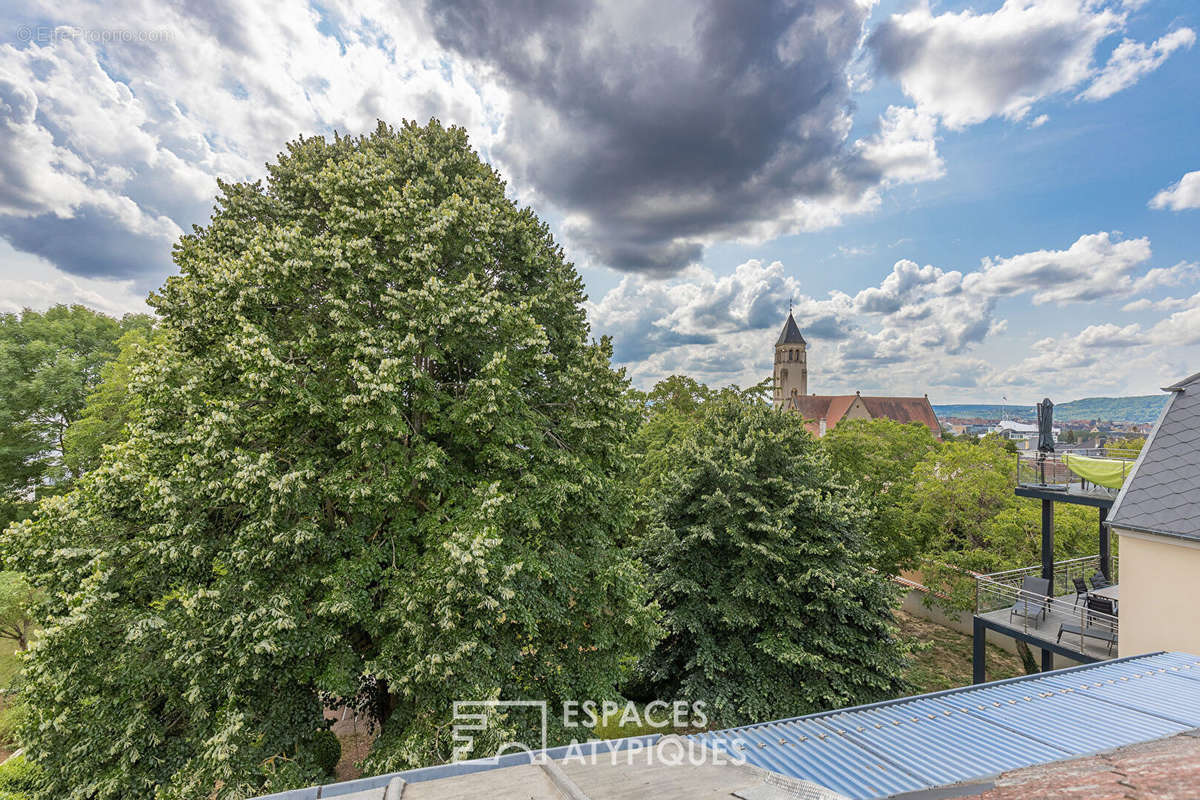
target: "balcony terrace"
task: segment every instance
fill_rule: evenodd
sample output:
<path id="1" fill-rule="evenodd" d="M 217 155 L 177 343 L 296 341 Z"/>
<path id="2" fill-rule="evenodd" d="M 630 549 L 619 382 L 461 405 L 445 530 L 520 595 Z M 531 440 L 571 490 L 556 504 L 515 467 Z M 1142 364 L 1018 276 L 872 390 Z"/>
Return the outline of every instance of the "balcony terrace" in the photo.
<path id="1" fill-rule="evenodd" d="M 1040 648 L 1078 661 L 1089 662 L 1110 658 L 1116 655 L 1119 626 L 1118 615 L 1089 610 L 1082 597 L 1077 596 L 1072 578 L 1081 578 L 1091 586 L 1090 578 L 1102 569 L 1099 555 L 1054 562 L 1049 595 L 1032 596 L 1021 589 L 1024 579 L 1042 577 L 1042 565 L 976 576 L 976 604 L 975 613 L 977 642 L 982 638 L 980 628 L 994 630 Z M 1114 600 L 1118 596 L 1117 559 L 1112 557 L 1109 567 L 1112 586 L 1100 595 Z M 1044 609 L 1044 614 L 1023 615 L 1013 609 Z M 1022 601 L 1030 602 L 1030 607 L 1022 607 Z M 1060 636 L 1063 625 L 1068 629 Z"/>
<path id="2" fill-rule="evenodd" d="M 1022 451 L 1016 454 L 1016 492 L 1018 496 L 1095 506 L 1107 509 L 1114 502 L 1125 479 L 1132 470 L 1138 456 L 1138 451 L 1103 447 L 1055 452 Z"/>

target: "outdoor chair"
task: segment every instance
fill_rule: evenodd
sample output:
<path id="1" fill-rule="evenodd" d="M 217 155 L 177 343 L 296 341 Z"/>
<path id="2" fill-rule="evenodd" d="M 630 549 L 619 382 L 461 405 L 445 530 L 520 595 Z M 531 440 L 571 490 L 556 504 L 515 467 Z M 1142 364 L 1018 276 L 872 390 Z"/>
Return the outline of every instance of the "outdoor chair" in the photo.
<path id="1" fill-rule="evenodd" d="M 1105 642 L 1110 656 L 1118 641 L 1115 604 L 1111 599 L 1088 595 L 1086 599 L 1082 625 L 1069 623 L 1061 624 L 1057 638 L 1060 644 L 1064 632 L 1080 636 L 1080 645 L 1082 650 L 1084 636 Z"/>
<path id="2" fill-rule="evenodd" d="M 1050 580 L 1045 578 L 1025 577 L 1022 582 L 1015 605 L 1010 610 L 1010 623 L 1015 615 L 1023 616 L 1026 620 L 1033 619 L 1036 628 L 1038 617 L 1045 619 L 1048 606 L 1048 597 L 1050 590 Z"/>
<path id="3" fill-rule="evenodd" d="M 1073 609 L 1077 607 L 1080 599 L 1086 599 L 1089 593 L 1089 591 L 1085 581 L 1082 577 L 1073 577 L 1072 581 L 1074 585 L 1076 594 L 1073 605 Z"/>
<path id="4" fill-rule="evenodd" d="M 1102 572 L 1097 571 L 1090 579 L 1093 590 L 1099 590 L 1111 586 L 1111 584 Z"/>
<path id="5" fill-rule="evenodd" d="M 1103 625 L 1111 629 L 1115 626 L 1113 618 L 1117 616 L 1116 605 L 1114 601 L 1108 598 L 1093 596 L 1089 595 L 1085 603 L 1087 611 L 1087 622 L 1089 626 L 1096 625 Z M 1102 617 L 1096 616 L 1097 613 L 1106 615 Z"/>

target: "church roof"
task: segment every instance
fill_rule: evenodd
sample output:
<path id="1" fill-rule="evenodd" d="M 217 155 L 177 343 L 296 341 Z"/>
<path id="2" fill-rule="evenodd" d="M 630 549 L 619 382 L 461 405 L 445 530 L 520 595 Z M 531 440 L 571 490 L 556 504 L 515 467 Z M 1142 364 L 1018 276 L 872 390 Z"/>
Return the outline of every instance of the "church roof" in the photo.
<path id="1" fill-rule="evenodd" d="M 788 316 L 781 333 L 776 343 L 776 347 L 787 344 L 806 344 L 797 324 L 790 310 Z"/>
<path id="2" fill-rule="evenodd" d="M 819 420 L 825 418 L 827 429 L 833 429 L 856 401 L 860 399 L 870 418 L 887 418 L 902 423 L 920 423 L 926 425 L 935 436 L 940 436 L 940 425 L 927 397 L 870 397 L 857 395 L 827 396 L 812 395 L 795 397 L 791 399 L 797 411 L 807 420 L 813 421 L 807 426 L 815 435 L 819 429 Z"/>

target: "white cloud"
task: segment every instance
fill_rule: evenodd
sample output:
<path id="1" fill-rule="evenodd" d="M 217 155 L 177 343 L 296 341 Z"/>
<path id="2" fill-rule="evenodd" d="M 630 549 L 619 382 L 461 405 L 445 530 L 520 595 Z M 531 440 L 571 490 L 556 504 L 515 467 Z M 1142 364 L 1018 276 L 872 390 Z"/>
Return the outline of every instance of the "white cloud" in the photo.
<path id="1" fill-rule="evenodd" d="M 1112 233 L 1102 232 L 1081 237 L 1066 250 L 1041 250 L 1005 258 L 985 258 L 980 270 L 968 276 L 963 285 L 977 295 L 993 297 L 1031 293 L 1034 304 L 1080 302 L 1105 298 L 1128 296 L 1161 286 L 1177 283 L 1194 275 L 1194 265 L 1183 262 L 1168 268 L 1155 268 L 1136 275 L 1152 257 L 1149 238 L 1114 240 Z"/>
<path id="2" fill-rule="evenodd" d="M 875 136 L 857 143 L 861 154 L 880 169 L 885 180 L 898 183 L 934 180 L 945 175 L 944 163 L 936 149 L 937 118 L 914 108 L 890 106 L 880 120 L 880 130 Z"/>
<path id="3" fill-rule="evenodd" d="M 9 244 L 0 240 L 0 263 L 4 264 L 3 274 L 0 278 L 0 313 L 16 313 L 26 308 L 42 310 L 57 304 L 81 304 L 118 318 L 126 313 L 152 313 L 145 301 L 145 294 L 137 291 L 132 280 L 114 280 L 99 278 L 83 278 L 65 273 L 39 257 L 13 250 Z"/>
<path id="4" fill-rule="evenodd" d="M 898 78 L 904 91 L 924 112 L 938 115 L 948 127 L 958 129 L 997 116 L 1022 120 L 1034 104 L 1045 98 L 1074 88 L 1093 75 L 1092 59 L 1098 45 L 1108 36 L 1122 29 L 1126 20 L 1123 13 L 1093 0 L 1006 0 L 997 11 L 982 14 L 971 10 L 934 14 L 927 4 L 889 18 L 871 35 L 870 44 L 882 69 Z"/>
<path id="5" fill-rule="evenodd" d="M 1149 203 L 1150 207 L 1158 209 L 1182 210 L 1200 208 L 1200 171 L 1192 171 L 1184 175 L 1179 182 L 1157 193 Z"/>
<path id="6" fill-rule="evenodd" d="M 109 31 L 115 20 L 134 20 L 138 31 L 156 34 L 143 40 L 118 41 L 59 33 L 20 46 L 0 45 L 0 235 L 25 251 L 39 253 L 70 273 L 91 277 L 130 278 L 151 286 L 170 270 L 170 247 L 183 228 L 206 219 L 219 177 L 231 180 L 256 179 L 283 144 L 301 134 L 335 130 L 356 134 L 370 130 L 378 117 L 397 124 L 402 117 L 423 121 L 433 114 L 467 126 L 477 147 L 495 142 L 497 118 L 491 103 L 503 105 L 505 93 L 478 79 L 474 69 L 437 48 L 417 13 L 380 3 L 328 4 L 319 13 L 302 0 L 288 0 L 268 6 L 244 0 L 199 4 L 145 4 L 132 0 L 99 4 L 68 1 L 30 3 L 25 15 L 85 31 Z"/>
<path id="7" fill-rule="evenodd" d="M 1180 28 L 1147 45 L 1127 39 L 1117 46 L 1102 69 L 1095 65 L 1098 48 L 1109 37 L 1124 30 L 1134 3 L 1111 0 L 1005 0 L 996 11 L 980 12 L 971 9 L 935 14 L 927 3 L 886 19 L 871 36 L 868 43 L 882 69 L 899 80 L 902 88 L 922 113 L 937 115 L 946 126 L 957 130 L 995 117 L 1022 120 L 1038 102 L 1085 86 L 1076 98 L 1091 101 L 1102 100 L 1136 83 L 1140 78 L 1157 69 L 1176 50 L 1190 48 L 1196 37 L 1192 29 Z M 1042 126 L 1048 118 L 1044 113 L 1034 118 L 1030 127 Z"/>
<path id="8" fill-rule="evenodd" d="M 1163 36 L 1149 46 L 1126 39 L 1114 49 L 1106 65 L 1079 97 L 1086 100 L 1103 100 L 1134 84 L 1143 76 L 1159 68 L 1174 50 L 1190 48 L 1195 41 L 1196 35 L 1190 28 L 1181 28 Z"/>
<path id="9" fill-rule="evenodd" d="M 1200 294 L 1189 297 L 1170 297 L 1157 300 L 1152 300 L 1148 298 L 1141 298 L 1126 304 L 1122 307 L 1123 311 L 1132 313 L 1152 310 L 1163 311 L 1172 311 L 1200 306 Z"/>
<path id="10" fill-rule="evenodd" d="M 628 367 L 637 385 L 646 386 L 676 371 L 713 383 L 754 383 L 770 373 L 773 343 L 790 297 L 810 350 L 810 387 L 817 392 L 877 391 L 892 394 L 929 392 L 951 398 L 1007 386 L 1018 392 L 1032 374 L 1050 374 L 1058 363 L 1070 378 L 1060 385 L 1070 391 L 1112 380 L 1118 372 L 1106 372 L 1100 377 L 1070 371 L 1100 364 L 1110 348 L 1175 344 L 1200 336 L 1200 297 L 1131 304 L 1130 310 L 1178 311 L 1146 331 L 1140 325 L 1109 322 L 1089 326 L 1078 334 L 1044 338 L 1032 345 L 1029 355 L 1013 364 L 1011 350 L 997 363 L 979 355 L 1009 325 L 997 313 L 1000 299 L 1028 296 L 1036 303 L 1068 303 L 1135 295 L 1166 284 L 1197 280 L 1196 265 L 1181 262 L 1170 268 L 1148 268 L 1152 253 L 1148 239 L 1115 240 L 1108 232 L 1082 236 L 1066 250 L 1043 250 L 1002 258 L 984 259 L 978 269 L 965 273 L 900 259 L 878 284 L 851 294 L 835 290 L 824 298 L 803 294 L 780 262 L 747 261 L 725 277 L 696 268 L 669 282 L 629 277 L 589 309 L 596 332 L 614 335 L 617 361 Z"/>

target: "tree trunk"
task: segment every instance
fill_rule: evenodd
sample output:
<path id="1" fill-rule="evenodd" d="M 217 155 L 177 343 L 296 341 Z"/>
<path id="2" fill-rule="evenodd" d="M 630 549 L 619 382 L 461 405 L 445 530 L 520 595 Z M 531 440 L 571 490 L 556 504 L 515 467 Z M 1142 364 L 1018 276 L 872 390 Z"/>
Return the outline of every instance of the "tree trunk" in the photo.
<path id="1" fill-rule="evenodd" d="M 1018 640 L 1016 643 L 1017 651 L 1027 674 L 1031 675 L 1039 673 L 1040 669 L 1028 645 L 1024 642 Z"/>

